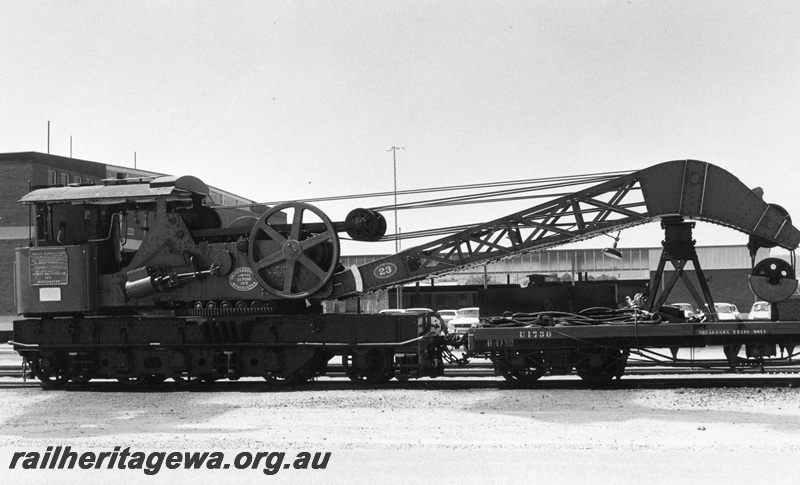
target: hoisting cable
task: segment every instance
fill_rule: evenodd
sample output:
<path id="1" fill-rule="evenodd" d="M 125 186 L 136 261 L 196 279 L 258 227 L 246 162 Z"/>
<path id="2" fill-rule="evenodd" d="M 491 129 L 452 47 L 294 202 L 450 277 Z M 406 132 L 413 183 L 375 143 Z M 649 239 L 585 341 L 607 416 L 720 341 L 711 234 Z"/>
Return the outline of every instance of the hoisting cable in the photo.
<path id="1" fill-rule="evenodd" d="M 552 190 L 579 185 L 595 184 L 633 173 L 629 171 L 619 171 L 569 176 L 549 177 L 545 178 L 449 186 L 398 191 L 397 195 L 412 195 L 439 192 L 470 190 L 497 187 L 525 186 L 479 193 L 437 198 L 398 204 L 372 207 L 371 210 L 378 211 L 425 209 L 465 205 L 537 199 L 554 199 L 574 192 L 552 192 Z M 474 223 L 413 231 L 398 234 L 385 234 L 380 241 L 391 241 L 445 236 L 474 227 Z M 349 200 L 362 198 L 383 197 L 394 195 L 394 191 L 307 199 L 301 199 L 305 202 L 315 202 Z M 232 206 L 241 208 L 259 205 L 273 206 L 282 203 L 276 201 Z M 594 208 L 586 211 L 593 212 L 603 209 Z M 534 194 L 543 191 L 551 191 L 543 194 Z M 341 237 L 344 241 L 350 238 Z"/>
<path id="2" fill-rule="evenodd" d="M 619 172 L 607 172 L 584 175 L 577 175 L 562 177 L 550 177 L 537 179 L 517 180 L 461 185 L 453 185 L 441 187 L 433 187 L 420 189 L 398 190 L 396 195 L 401 196 L 440 192 L 471 190 L 495 187 L 506 187 L 514 185 L 529 185 L 516 191 L 530 191 L 543 190 L 577 185 L 590 184 L 611 180 L 624 175 L 628 175 L 632 171 L 621 171 Z M 310 203 L 394 196 L 395 191 L 387 192 L 374 192 L 370 193 L 324 197 L 319 197 L 311 199 L 298 199 Z M 260 205 L 274 206 L 287 201 L 272 201 L 237 205 L 228 207 L 244 208 Z M 492 197 L 508 191 L 498 191 L 496 192 L 489 192 L 476 196 L 467 196 L 470 198 L 481 197 L 479 198 Z M 394 209 L 394 205 L 372 207 L 373 210 L 381 210 Z M 398 204 L 399 209 L 407 204 Z M 449 200 L 445 198 L 436 200 Z"/>
<path id="3" fill-rule="evenodd" d="M 580 180 L 569 182 L 549 184 L 540 186 L 530 186 L 513 189 L 508 189 L 482 193 L 435 199 L 430 200 L 397 204 L 396 209 L 401 210 L 436 207 L 442 207 L 456 205 L 463 205 L 471 203 L 498 202 L 503 202 L 523 199 L 538 198 L 553 198 L 568 195 L 572 192 L 552 193 L 536 196 L 528 196 L 506 197 L 510 195 L 556 189 L 591 183 L 594 184 L 616 178 L 617 177 L 597 177 L 592 179 Z M 372 207 L 373 210 L 395 210 L 395 205 Z"/>
<path id="4" fill-rule="evenodd" d="M 529 187 L 529 190 L 541 190 L 554 187 L 596 183 L 609 180 L 632 173 L 632 171 L 620 171 L 568 176 L 552 177 L 471 184 L 416 189 L 400 190 L 395 193 L 399 196 L 439 192 L 469 190 L 517 185 L 531 185 L 544 184 L 540 188 Z M 394 196 L 394 191 L 381 192 L 301 199 L 304 202 L 310 203 Z M 247 207 L 255 205 L 267 205 L 271 206 L 280 204 L 287 201 L 273 201 L 271 202 L 261 202 L 253 204 L 245 204 L 229 207 Z M 381 206 L 380 210 L 393 209 L 393 205 Z"/>

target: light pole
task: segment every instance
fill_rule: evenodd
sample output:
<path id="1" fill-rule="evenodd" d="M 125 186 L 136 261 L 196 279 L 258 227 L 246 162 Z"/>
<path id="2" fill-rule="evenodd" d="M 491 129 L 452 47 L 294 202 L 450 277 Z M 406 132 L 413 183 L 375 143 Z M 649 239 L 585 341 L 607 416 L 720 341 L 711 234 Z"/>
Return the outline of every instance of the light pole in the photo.
<path id="1" fill-rule="evenodd" d="M 392 146 L 386 150 L 393 152 L 394 186 L 394 212 L 395 234 L 395 252 L 399 254 L 400 248 L 399 235 L 397 211 L 397 175 L 396 152 L 399 150 L 404 150 L 404 147 Z M 396 308 L 402 308 L 402 286 L 400 285 L 396 287 Z"/>
<path id="2" fill-rule="evenodd" d="M 396 154 L 397 150 L 403 150 L 406 148 L 402 147 L 393 146 L 387 149 L 387 151 L 393 151 L 394 184 L 394 211 L 395 233 L 395 251 L 399 253 L 399 232 L 398 228 L 397 207 L 397 173 Z"/>

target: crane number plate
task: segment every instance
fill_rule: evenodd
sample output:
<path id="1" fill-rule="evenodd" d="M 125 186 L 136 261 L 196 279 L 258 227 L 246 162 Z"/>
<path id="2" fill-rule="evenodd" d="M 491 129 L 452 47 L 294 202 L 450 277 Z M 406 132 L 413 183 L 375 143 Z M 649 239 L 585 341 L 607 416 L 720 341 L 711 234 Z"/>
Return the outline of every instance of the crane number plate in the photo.
<path id="1" fill-rule="evenodd" d="M 254 289 L 258 284 L 254 274 L 250 267 L 244 266 L 245 267 L 240 267 L 233 271 L 229 277 L 229 283 L 236 291 L 245 292 Z"/>
<path id="2" fill-rule="evenodd" d="M 389 278 L 393 276 L 397 273 L 397 266 L 392 263 L 383 263 L 374 269 L 374 274 L 376 278 L 383 279 Z"/>

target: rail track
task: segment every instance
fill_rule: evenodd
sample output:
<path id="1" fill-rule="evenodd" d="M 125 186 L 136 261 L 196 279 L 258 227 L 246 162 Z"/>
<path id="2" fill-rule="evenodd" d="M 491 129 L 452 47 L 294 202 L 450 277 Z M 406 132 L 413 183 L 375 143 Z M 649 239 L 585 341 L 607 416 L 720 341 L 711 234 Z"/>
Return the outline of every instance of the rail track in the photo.
<path id="1" fill-rule="evenodd" d="M 746 362 L 732 370 L 728 361 L 723 359 L 708 359 L 696 360 L 692 358 L 669 359 L 661 360 L 634 358 L 629 361 L 622 379 L 613 381 L 608 388 L 669 387 L 756 387 L 760 386 L 769 387 L 781 386 L 800 387 L 800 360 L 790 361 L 784 365 L 770 360 L 763 365 Z M 492 362 L 482 357 L 445 365 L 444 376 L 433 379 L 429 378 L 369 387 L 383 388 L 392 387 L 413 388 L 419 386 L 437 388 L 469 388 L 516 387 L 496 374 Z M 175 385 L 171 382 L 154 385 L 145 385 L 132 388 L 110 379 L 98 379 L 85 384 L 68 383 L 58 389 L 84 389 L 89 390 L 124 389 L 159 390 L 195 388 L 212 389 L 264 389 L 264 381 L 256 378 L 247 378 L 235 381 L 218 381 L 213 384 Z M 0 381 L 0 388 L 14 386 L 37 387 L 39 383 L 30 370 L 25 374 L 21 359 L 10 347 L 0 348 L 0 378 L 11 378 Z M 349 381 L 342 367 L 337 361 L 329 365 L 327 374 L 300 385 L 286 386 L 287 389 L 316 388 L 323 387 L 364 388 Z M 551 388 L 586 388 L 587 384 L 575 375 L 547 375 L 530 387 Z"/>
<path id="2" fill-rule="evenodd" d="M 794 366 L 781 366 L 741 368 L 732 371 L 724 367 L 724 362 L 720 361 L 713 364 L 691 365 L 669 367 L 654 365 L 639 364 L 629 365 L 626 369 L 625 377 L 632 376 L 681 376 L 700 375 L 736 377 L 762 375 L 797 375 L 800 379 L 800 367 Z M 496 377 L 492 363 L 477 363 L 464 366 L 452 365 L 446 366 L 444 375 L 439 379 L 456 378 L 479 378 Z M 24 370 L 22 364 L 15 365 L 0 365 L 0 377 L 22 378 Z M 344 371 L 340 365 L 329 367 L 327 377 L 334 378 L 346 377 Z M 30 371 L 27 379 L 35 379 Z M 567 376 L 550 376 L 552 378 L 565 377 Z"/>
<path id="3" fill-rule="evenodd" d="M 408 381 L 366 386 L 351 382 L 342 370 L 333 369 L 326 375 L 298 385 L 274 386 L 256 378 L 246 378 L 235 381 L 218 381 L 211 384 L 205 383 L 189 385 L 169 382 L 132 387 L 121 384 L 115 380 L 99 379 L 86 383 L 77 384 L 71 382 L 53 389 L 66 391 L 131 392 L 153 392 L 200 391 L 204 392 L 235 391 L 253 392 L 258 391 L 289 391 L 346 389 L 416 389 L 449 390 L 529 388 L 552 389 L 585 389 L 592 387 L 575 375 L 545 376 L 532 385 L 523 386 L 508 382 L 496 374 L 489 366 L 464 368 L 446 368 L 444 376 Z M 710 371 L 702 369 L 672 369 L 636 368 L 631 370 L 621 379 L 610 382 L 604 389 L 674 388 L 773 387 L 783 387 L 800 388 L 800 374 L 797 370 L 777 369 L 762 372 L 750 371 L 736 372 Z M 24 379 L 20 369 L 9 369 L 4 366 L 0 371 L 0 389 L 11 387 L 39 387 L 40 383 L 31 374 Z"/>
<path id="4" fill-rule="evenodd" d="M 146 385 L 130 387 L 111 380 L 99 380 L 84 384 L 69 383 L 55 389 L 41 388 L 38 381 L 15 378 L 0 378 L 0 389 L 36 388 L 48 392 L 163 392 L 167 393 L 178 392 L 289 392 L 345 390 L 364 390 L 363 386 L 352 383 L 345 376 L 325 376 L 303 384 L 275 387 L 255 378 L 185 386 L 174 385 L 170 382 L 157 385 Z M 786 388 L 800 388 L 800 376 L 793 374 L 776 374 L 737 376 L 727 376 L 704 374 L 685 375 L 675 374 L 671 375 L 631 375 L 615 381 L 602 389 L 609 390 L 663 389 Z M 372 385 L 369 389 L 398 390 L 428 390 L 461 391 L 495 389 L 500 390 L 513 389 L 548 390 L 586 390 L 591 388 L 578 378 L 562 377 L 544 377 L 533 386 L 521 386 L 512 384 L 497 376 L 481 376 L 477 377 L 459 376 L 432 379 L 428 378 L 401 383 L 395 382 L 379 385 Z"/>

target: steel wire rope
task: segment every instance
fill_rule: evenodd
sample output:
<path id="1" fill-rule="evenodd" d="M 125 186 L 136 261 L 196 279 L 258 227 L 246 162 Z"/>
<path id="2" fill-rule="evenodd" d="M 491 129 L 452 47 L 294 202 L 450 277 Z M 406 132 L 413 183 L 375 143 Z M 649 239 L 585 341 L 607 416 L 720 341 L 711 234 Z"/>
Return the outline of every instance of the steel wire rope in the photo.
<path id="1" fill-rule="evenodd" d="M 411 210 L 429 208 L 446 207 L 460 205 L 467 205 L 479 203 L 485 203 L 504 202 L 518 200 L 542 198 L 555 198 L 571 194 L 569 192 L 511 197 L 501 197 L 506 195 L 517 194 L 534 191 L 528 187 L 511 191 L 499 191 L 488 193 L 468 195 L 463 196 L 402 203 L 397 205 L 397 210 Z M 393 205 L 376 207 L 370 208 L 373 210 L 382 211 L 395 209 Z"/>
<path id="2" fill-rule="evenodd" d="M 605 172 L 568 176 L 551 177 L 472 184 L 457 185 L 416 189 L 410 189 L 397 191 L 397 195 L 413 195 L 426 193 L 465 190 L 516 185 L 553 183 L 558 182 L 564 182 L 571 185 L 594 183 L 612 179 L 632 173 L 632 171 L 619 171 L 615 172 Z M 394 196 L 394 191 L 381 192 L 313 198 L 303 198 L 302 201 L 311 203 L 367 198 Z M 277 205 L 287 201 L 273 201 L 244 204 L 229 207 L 248 207 L 256 205 Z M 392 205 L 387 205 L 383 209 L 395 207 Z"/>
<path id="3" fill-rule="evenodd" d="M 514 197 L 497 197 L 502 195 L 517 194 L 537 190 L 542 190 L 554 188 L 560 188 L 566 186 L 560 184 L 545 187 L 527 188 L 490 192 L 474 195 L 468 195 L 457 197 L 436 199 L 402 204 L 397 205 L 398 210 L 434 208 L 462 205 L 516 201 L 514 200 L 528 200 L 538 198 L 545 198 L 553 200 L 571 194 L 571 192 L 563 193 L 553 193 L 537 195 L 522 195 Z M 475 226 L 477 224 L 466 224 L 458 226 L 452 226 L 444 230 L 440 228 L 434 229 L 407 232 L 400 235 L 391 234 L 383 236 L 382 240 L 410 239 L 452 234 L 454 230 L 461 231 Z M 620 205 L 621 208 L 631 208 L 643 206 L 644 201 Z M 594 212 L 600 212 L 607 209 L 599 208 L 581 211 L 582 215 Z M 390 209 L 395 206 L 376 207 L 372 210 L 381 210 Z M 638 187 L 630 190 L 640 190 Z"/>
<path id="4" fill-rule="evenodd" d="M 441 203 L 434 205 L 418 205 L 412 206 L 411 204 L 401 207 L 401 209 L 409 209 L 430 208 L 498 202 L 505 202 L 519 200 L 528 200 L 538 198 L 543 198 L 554 199 L 571 193 L 555 194 L 532 195 L 494 199 L 478 200 L 466 202 L 461 201 Z M 383 241 L 391 241 L 397 239 L 410 239 L 440 235 L 447 235 L 473 227 L 477 224 L 475 223 L 452 226 L 444 228 L 438 228 L 407 232 L 399 235 L 391 234 L 387 234 L 380 239 Z M 619 204 L 618 207 L 622 209 L 630 209 L 644 206 L 644 201 L 640 201 L 626 204 Z M 593 208 L 580 211 L 581 215 L 606 211 L 606 208 L 598 207 Z M 561 224 L 566 227 L 572 225 L 568 223 Z M 637 188 L 631 190 L 640 190 Z"/>
<path id="5" fill-rule="evenodd" d="M 603 178 L 550 184 L 533 187 L 525 187 L 473 194 L 445 198 L 433 199 L 425 201 L 410 202 L 396 205 L 398 210 L 402 210 L 464 204 L 468 201 L 480 200 L 482 202 L 490 202 L 525 199 L 532 198 L 559 197 L 571 194 L 571 192 L 545 194 L 537 196 L 529 196 L 512 198 L 492 199 L 488 199 L 491 197 L 497 197 L 528 192 L 541 191 L 607 181 L 614 178 Z M 394 205 L 372 207 L 373 210 L 379 210 L 395 209 Z"/>
<path id="6" fill-rule="evenodd" d="M 400 204 L 372 207 L 374 211 L 423 209 L 475 204 L 505 202 L 543 198 L 553 199 L 568 195 L 572 192 L 519 195 L 527 193 L 607 181 L 633 172 L 630 171 L 619 171 L 569 176 L 553 177 L 515 181 L 508 181 L 405 190 L 396 193 L 405 195 L 495 187 L 505 187 L 515 185 L 534 184 L 524 187 L 450 197 L 446 197 Z M 448 235 L 474 227 L 475 223 L 446 227 L 407 232 L 402 234 L 387 234 L 382 237 L 380 241 L 405 240 Z M 374 193 L 307 199 L 302 199 L 306 202 L 334 201 L 386 196 L 395 194 L 393 192 Z M 252 207 L 258 205 L 275 205 L 281 202 L 262 202 L 228 207 Z M 585 212 L 595 212 L 602 209 L 593 209 Z M 634 207 L 642 204 L 632 204 L 628 207 Z M 342 237 L 345 241 L 350 238 Z"/>
<path id="7" fill-rule="evenodd" d="M 475 227 L 476 223 L 451 226 L 444 228 L 437 228 L 406 232 L 399 235 L 389 234 L 384 235 L 380 240 L 383 241 L 392 241 L 396 239 L 411 239 L 441 235 L 448 235 Z M 644 206 L 644 201 L 634 203 L 617 205 L 619 208 L 630 209 Z M 599 207 L 580 211 L 582 215 L 604 211 L 607 209 Z M 554 226 L 570 227 L 573 223 L 565 223 L 563 224 L 555 224 Z M 502 201 L 509 200 L 529 199 L 534 197 L 519 197 L 512 199 L 505 199 Z M 496 202 L 494 201 L 477 201 L 473 203 Z"/>

